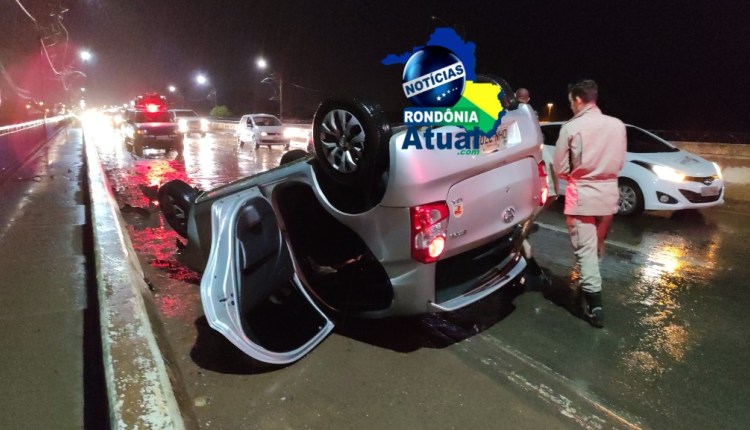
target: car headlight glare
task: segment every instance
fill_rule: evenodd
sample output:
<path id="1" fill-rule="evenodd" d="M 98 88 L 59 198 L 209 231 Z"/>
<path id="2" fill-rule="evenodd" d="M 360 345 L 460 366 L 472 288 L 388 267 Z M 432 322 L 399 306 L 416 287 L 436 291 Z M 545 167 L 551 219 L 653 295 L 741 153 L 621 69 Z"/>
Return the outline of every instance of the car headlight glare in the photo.
<path id="1" fill-rule="evenodd" d="M 205 132 L 208 131 L 209 125 L 209 123 L 207 119 L 203 118 L 201 118 L 200 123 L 201 131 Z"/>
<path id="2" fill-rule="evenodd" d="M 268 133 L 266 132 L 261 132 L 261 134 L 260 132 L 261 136 L 268 136 Z"/>
<path id="3" fill-rule="evenodd" d="M 713 166 L 715 167 L 716 173 L 719 179 L 723 179 L 721 168 L 716 162 L 712 162 Z"/>
<path id="4" fill-rule="evenodd" d="M 187 132 L 188 128 L 187 120 L 181 119 L 178 122 L 178 128 L 180 132 Z"/>
<path id="5" fill-rule="evenodd" d="M 684 174 L 672 168 L 660 165 L 651 165 L 651 170 L 661 179 L 673 182 L 683 182 L 685 178 Z"/>

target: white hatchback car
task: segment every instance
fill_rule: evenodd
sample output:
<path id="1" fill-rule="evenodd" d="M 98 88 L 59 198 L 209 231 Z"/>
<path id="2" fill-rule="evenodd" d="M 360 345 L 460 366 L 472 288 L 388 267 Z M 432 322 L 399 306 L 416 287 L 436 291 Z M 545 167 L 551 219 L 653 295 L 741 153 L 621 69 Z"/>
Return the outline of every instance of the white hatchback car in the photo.
<path id="1" fill-rule="evenodd" d="M 618 178 L 620 195 L 618 215 L 635 215 L 647 210 L 676 210 L 704 208 L 724 204 L 724 184 L 719 166 L 687 151 L 683 151 L 648 131 L 631 125 L 626 125 L 627 135 L 627 148 L 626 161 Z M 556 143 L 562 122 L 541 124 L 544 140 L 543 157 L 551 178 L 554 173 L 551 167 Z M 559 194 L 564 196 L 566 183 L 562 179 L 559 184 Z M 551 193 L 555 189 L 550 187 Z"/>
<path id="2" fill-rule="evenodd" d="M 334 326 L 329 316 L 336 314 L 372 318 L 452 311 L 478 301 L 518 278 L 526 266 L 520 249 L 546 196 L 545 177 L 540 150 L 542 139 L 536 115 L 525 105 L 519 105 L 507 94 L 501 101 L 506 111 L 494 137 L 484 140 L 471 156 L 460 155 L 456 149 L 432 150 L 403 145 L 407 134 L 404 126 L 391 129 L 380 106 L 354 98 L 325 100 L 318 109 L 313 122 L 314 155 L 298 149 L 302 158 L 209 191 L 200 191 L 177 179 L 166 183 L 159 188 L 159 204 L 168 225 L 188 240 L 180 261 L 202 273 L 201 298 L 208 323 L 248 355 L 263 362 L 281 364 L 298 360 L 324 339 Z M 464 129 L 453 126 L 431 128 L 431 132 L 455 142 Z"/>
<path id="3" fill-rule="evenodd" d="M 285 130 L 280 120 L 276 116 L 265 114 L 251 114 L 242 116 L 237 128 L 237 143 L 241 148 L 245 143 L 249 143 L 252 147 L 257 148 L 261 146 L 266 146 L 270 149 L 271 145 L 282 145 L 285 149 L 289 149 L 290 143 L 290 138 L 286 137 L 284 132 Z"/>

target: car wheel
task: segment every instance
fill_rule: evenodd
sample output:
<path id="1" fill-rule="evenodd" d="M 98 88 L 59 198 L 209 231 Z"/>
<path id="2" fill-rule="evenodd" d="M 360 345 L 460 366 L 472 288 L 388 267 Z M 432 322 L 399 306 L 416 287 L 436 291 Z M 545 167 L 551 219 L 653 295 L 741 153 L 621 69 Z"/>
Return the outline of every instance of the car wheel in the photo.
<path id="1" fill-rule="evenodd" d="M 176 142 L 173 147 L 175 151 L 179 154 L 182 154 L 184 150 L 184 143 L 181 139 L 180 141 Z"/>
<path id="2" fill-rule="evenodd" d="M 187 224 L 190 207 L 197 192 L 193 187 L 180 180 L 173 180 L 161 186 L 158 191 L 158 199 L 162 214 L 167 222 L 173 230 L 183 237 L 187 237 Z"/>
<path id="3" fill-rule="evenodd" d="M 625 178 L 620 178 L 618 181 L 619 194 L 618 207 L 618 215 L 631 216 L 641 214 L 644 209 L 644 199 L 640 188 L 633 180 Z"/>
<path id="4" fill-rule="evenodd" d="M 286 144 L 284 147 L 285 150 L 289 150 L 290 148 L 290 144 Z"/>
<path id="5" fill-rule="evenodd" d="M 201 132 L 200 135 L 201 139 L 202 138 L 206 137 L 207 133 L 205 132 Z"/>
<path id="6" fill-rule="evenodd" d="M 242 141 L 240 137 L 237 137 L 237 144 L 239 148 L 242 148 L 244 145 L 244 141 Z"/>
<path id="7" fill-rule="evenodd" d="M 279 164 L 280 166 L 304 157 L 308 156 L 308 153 L 306 151 L 299 149 L 295 149 L 284 153 L 280 159 Z"/>
<path id="8" fill-rule="evenodd" d="M 349 186 L 363 187 L 371 184 L 387 169 L 388 157 L 388 145 L 390 137 L 390 128 L 379 105 L 355 99 L 351 100 L 335 98 L 324 101 L 317 109 L 313 123 L 313 141 L 316 157 L 325 173 L 338 183 Z"/>
<path id="9" fill-rule="evenodd" d="M 253 134 L 250 141 L 251 145 L 252 146 L 256 149 L 258 149 L 260 146 L 255 135 Z"/>

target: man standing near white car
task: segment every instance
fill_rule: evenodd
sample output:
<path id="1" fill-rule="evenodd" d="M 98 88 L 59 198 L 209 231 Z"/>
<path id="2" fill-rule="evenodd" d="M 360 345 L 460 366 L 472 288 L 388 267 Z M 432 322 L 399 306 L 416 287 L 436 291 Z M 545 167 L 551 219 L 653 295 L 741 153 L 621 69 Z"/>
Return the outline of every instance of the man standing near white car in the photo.
<path id="1" fill-rule="evenodd" d="M 601 293 L 602 283 L 599 267 L 599 258 L 603 256 L 604 242 L 614 215 L 617 211 L 619 198 L 618 175 L 623 166 L 626 153 L 626 132 L 624 124 L 618 119 L 603 114 L 597 105 L 598 85 L 592 80 L 582 80 L 568 86 L 568 96 L 574 117 L 562 126 L 556 143 L 553 168 L 558 178 L 567 180 L 564 212 L 577 264 L 580 268 L 580 288 L 585 299 L 584 316 L 593 327 L 603 328 L 603 314 Z"/>

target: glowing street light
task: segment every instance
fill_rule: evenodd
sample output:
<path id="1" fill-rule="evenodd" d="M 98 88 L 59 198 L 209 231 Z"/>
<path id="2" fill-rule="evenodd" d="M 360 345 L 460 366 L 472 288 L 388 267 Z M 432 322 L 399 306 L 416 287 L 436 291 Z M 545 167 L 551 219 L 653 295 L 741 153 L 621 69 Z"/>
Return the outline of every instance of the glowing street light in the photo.
<path id="1" fill-rule="evenodd" d="M 92 56 L 91 52 L 87 50 L 82 50 L 79 55 L 80 55 L 81 60 L 82 60 L 85 62 L 91 60 Z"/>
<path id="2" fill-rule="evenodd" d="M 548 120 L 551 120 L 551 111 L 553 107 L 553 103 L 547 103 L 548 113 Z"/>
<path id="3" fill-rule="evenodd" d="M 196 82 L 201 85 L 205 85 L 208 81 L 208 80 L 205 75 L 201 74 L 198 74 L 196 78 Z"/>
<path id="4" fill-rule="evenodd" d="M 259 57 L 256 62 L 256 64 L 259 69 L 263 70 L 267 68 L 267 64 L 266 60 L 261 57 Z"/>
<path id="5" fill-rule="evenodd" d="M 172 85 L 169 85 L 168 87 L 168 91 L 172 93 L 175 93 L 177 90 L 176 86 Z"/>

